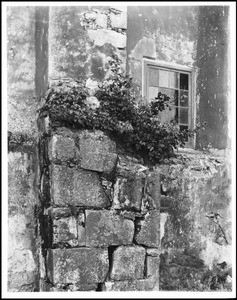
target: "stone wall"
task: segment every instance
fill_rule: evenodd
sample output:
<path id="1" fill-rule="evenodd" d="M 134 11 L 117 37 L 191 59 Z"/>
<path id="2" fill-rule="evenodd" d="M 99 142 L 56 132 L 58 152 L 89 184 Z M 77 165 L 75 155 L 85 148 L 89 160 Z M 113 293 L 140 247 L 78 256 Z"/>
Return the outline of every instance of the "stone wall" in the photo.
<path id="1" fill-rule="evenodd" d="M 161 253 L 160 276 L 160 290 L 167 290 L 200 291 L 211 290 L 231 290 L 232 272 L 232 221 L 231 182 L 231 167 L 226 158 L 218 156 L 208 155 L 201 153 L 183 155 L 172 162 L 161 166 Z"/>
<path id="2" fill-rule="evenodd" d="M 49 79 L 52 80 L 56 78 L 68 77 L 78 79 L 91 79 L 98 82 L 102 81 L 107 74 L 108 68 L 108 61 L 115 53 L 119 56 L 125 69 L 126 53 L 126 46 L 127 12 L 127 8 L 122 6 L 115 7 L 111 6 L 62 6 L 60 7 L 50 7 L 49 37 L 50 41 L 49 50 Z"/>
<path id="3" fill-rule="evenodd" d="M 38 222 L 37 224 L 38 196 L 38 177 L 37 132 L 37 125 L 36 121 L 37 117 L 34 79 L 35 71 L 35 46 L 34 42 L 35 26 L 35 9 L 32 7 L 17 7 L 13 6 L 7 8 L 7 89 L 7 110 L 8 132 L 8 213 L 8 229 L 8 247 L 7 251 L 8 257 L 8 290 L 11 292 L 33 292 L 39 289 L 38 282 L 40 241 L 37 234 Z"/>
<path id="4" fill-rule="evenodd" d="M 108 291 L 157 290 L 159 286 L 159 271 L 160 219 L 160 175 L 158 170 L 152 171 L 142 165 L 135 159 L 122 154 L 118 154 L 116 144 L 100 131 L 91 132 L 86 130 L 80 131 L 58 127 L 53 129 L 51 128 L 41 141 L 41 201 L 42 205 L 41 222 L 41 234 L 43 241 L 43 254 L 45 261 L 45 273 L 43 279 L 42 289 L 46 291 Z"/>

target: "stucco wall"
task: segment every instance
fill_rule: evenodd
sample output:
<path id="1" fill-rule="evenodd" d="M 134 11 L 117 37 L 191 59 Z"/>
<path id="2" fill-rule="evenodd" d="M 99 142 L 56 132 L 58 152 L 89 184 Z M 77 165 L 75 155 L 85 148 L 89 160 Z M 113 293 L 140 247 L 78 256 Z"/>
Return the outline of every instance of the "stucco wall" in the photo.
<path id="1" fill-rule="evenodd" d="M 35 29 L 35 7 L 8 7 L 7 12 L 7 31 L 8 49 L 7 47 L 8 55 L 7 67 L 8 83 L 8 130 L 12 132 L 22 132 L 35 137 L 37 132 L 36 117 L 36 108 L 35 89 L 34 81 L 35 71 L 35 45 L 34 41 Z"/>
<path id="2" fill-rule="evenodd" d="M 117 9 L 112 6 L 94 6 L 90 7 L 84 6 L 72 7 L 50 7 L 50 24 L 49 37 L 50 41 L 49 58 L 49 74 L 51 79 L 62 77 L 72 77 L 76 79 L 85 79 L 89 78 L 99 82 L 105 78 L 108 67 L 108 59 L 114 54 L 118 54 L 125 66 L 126 52 L 126 38 L 127 18 L 126 7 L 120 7 Z"/>
<path id="3" fill-rule="evenodd" d="M 47 65 L 48 61 L 47 52 L 47 15 L 47 8 L 23 7 L 7 7 L 7 39 L 8 43 L 7 48 L 7 74 L 8 128 L 8 233 L 9 237 L 8 250 L 8 291 L 39 291 L 40 258 L 41 242 L 38 230 L 39 199 L 38 188 L 38 142 L 37 111 L 48 84 L 47 75 Z"/>
<path id="4" fill-rule="evenodd" d="M 229 52 L 228 29 L 228 7 L 218 6 L 205 7 L 191 6 L 179 7 L 177 6 L 151 7 L 128 6 L 127 47 L 127 71 L 132 75 L 138 100 L 142 95 L 142 63 L 143 57 L 161 61 L 162 63 L 177 64 L 194 68 L 196 72 L 197 80 L 196 82 L 197 86 L 194 97 L 194 102 L 196 106 L 196 122 L 208 122 L 204 130 L 201 130 L 197 136 L 196 149 L 205 149 L 212 148 L 223 149 L 229 146 L 228 135 L 228 103 L 230 95 L 229 82 L 229 63 L 228 56 Z"/>
<path id="5" fill-rule="evenodd" d="M 162 234 L 161 247 L 162 249 L 160 271 L 160 286 L 162 290 L 206 290 L 210 288 L 214 290 L 224 288 L 219 284 L 211 284 L 212 277 L 217 276 L 224 276 L 231 275 L 232 257 L 232 224 L 231 179 L 231 166 L 225 159 L 201 154 L 183 156 L 176 160 L 175 163 L 161 166 L 162 182 L 162 204 L 161 221 Z M 218 264 L 226 263 L 226 265 L 222 270 Z M 213 213 L 217 213 L 221 216 L 212 217 Z M 230 282 L 226 286 L 226 288 L 231 288 Z"/>

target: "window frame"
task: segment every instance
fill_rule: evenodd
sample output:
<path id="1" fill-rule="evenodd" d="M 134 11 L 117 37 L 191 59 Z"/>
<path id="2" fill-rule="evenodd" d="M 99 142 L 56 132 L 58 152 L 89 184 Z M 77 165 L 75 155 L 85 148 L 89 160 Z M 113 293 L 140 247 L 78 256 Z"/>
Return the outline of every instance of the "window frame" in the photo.
<path id="1" fill-rule="evenodd" d="M 145 98 L 145 104 L 147 104 L 148 94 L 148 73 L 149 67 L 151 67 L 161 69 L 168 71 L 171 71 L 182 72 L 189 75 L 189 104 L 188 123 L 189 129 L 194 129 L 196 125 L 196 97 L 195 99 L 196 91 L 196 69 L 184 65 L 180 65 L 175 63 L 170 64 L 162 61 L 144 58 L 143 57 L 142 70 L 142 96 L 144 100 Z M 196 139 L 195 134 L 194 137 L 188 139 L 190 140 L 185 144 L 185 148 L 190 148 L 195 149 Z"/>

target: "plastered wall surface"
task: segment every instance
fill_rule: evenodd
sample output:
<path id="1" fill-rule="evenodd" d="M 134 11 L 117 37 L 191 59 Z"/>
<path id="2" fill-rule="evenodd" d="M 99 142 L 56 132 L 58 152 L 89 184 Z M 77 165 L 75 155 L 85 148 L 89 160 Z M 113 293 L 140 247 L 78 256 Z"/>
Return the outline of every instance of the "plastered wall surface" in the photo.
<path id="1" fill-rule="evenodd" d="M 149 290 L 154 289 L 167 290 L 207 288 L 209 279 L 223 273 L 231 277 L 231 184 L 229 158 L 222 155 L 229 146 L 227 112 L 229 108 L 228 11 L 226 7 L 124 7 L 103 6 L 93 7 L 84 6 L 65 7 L 10 7 L 7 12 L 8 66 L 9 194 L 9 211 L 8 215 L 9 229 L 9 291 L 70 290 Z M 116 165 L 117 171 L 127 166 L 133 170 L 134 166 L 126 158 L 122 168 L 113 144 L 109 142 L 95 152 L 98 142 L 95 138 L 84 139 L 69 130 L 55 131 L 47 141 L 48 151 L 42 149 L 41 141 L 45 128 L 39 121 L 37 127 L 38 108 L 49 83 L 55 79 L 66 78 L 85 79 L 92 95 L 98 83 L 108 76 L 108 60 L 116 52 L 122 61 L 122 67 L 132 76 L 138 101 L 142 94 L 142 61 L 144 57 L 161 61 L 195 68 L 197 76 L 195 100 L 198 120 L 209 122 L 197 137 L 196 148 L 210 150 L 212 154 L 194 154 L 158 167 L 161 175 L 161 213 L 152 213 L 144 219 L 138 217 L 145 207 L 140 196 L 143 179 L 142 172 L 131 178 L 126 172 L 114 177 L 114 183 L 101 180 L 101 174 L 108 172 Z M 93 257 L 88 270 L 86 264 L 82 275 L 77 269 L 70 269 L 70 265 L 83 264 L 77 256 Z M 127 271 L 120 262 L 124 259 L 129 261 L 132 255 L 140 258 Z M 153 218 L 161 220 L 159 230 L 153 229 Z M 42 236 L 42 225 L 48 223 L 49 233 Z M 213 219 L 209 216 L 212 212 L 220 214 Z M 94 274 L 89 270 L 101 266 Z M 222 269 L 217 265 L 224 262 L 226 266 Z M 62 259 L 67 261 L 66 267 L 61 265 Z M 207 283 L 202 277 L 209 273 Z M 134 234 L 138 228 L 143 228 L 140 233 Z M 157 253 L 153 248 L 159 249 L 160 259 Z M 156 272 L 160 263 L 159 276 Z M 89 279 L 85 284 L 85 274 Z M 81 278 L 77 284 L 75 278 Z M 68 160 L 72 166 L 67 167 Z M 71 210 L 76 205 L 76 211 Z"/>

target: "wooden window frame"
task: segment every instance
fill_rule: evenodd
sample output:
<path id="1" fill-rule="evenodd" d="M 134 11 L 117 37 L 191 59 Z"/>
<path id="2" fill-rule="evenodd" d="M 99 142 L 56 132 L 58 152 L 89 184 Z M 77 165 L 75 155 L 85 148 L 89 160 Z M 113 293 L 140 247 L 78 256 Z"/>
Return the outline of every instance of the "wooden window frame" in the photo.
<path id="1" fill-rule="evenodd" d="M 187 66 L 175 64 L 171 64 L 161 61 L 143 58 L 142 71 L 142 96 L 144 100 L 145 98 L 145 103 L 147 103 L 148 91 L 148 71 L 149 67 L 151 67 L 161 69 L 168 71 L 172 71 L 181 72 L 185 73 L 189 75 L 189 104 L 188 125 L 189 129 L 194 129 L 196 125 L 196 103 L 195 99 L 196 89 L 196 72 L 195 68 L 192 68 Z M 191 138 L 189 138 L 189 140 L 185 145 L 186 148 L 190 148 L 194 149 L 195 148 L 196 140 L 195 136 Z"/>

